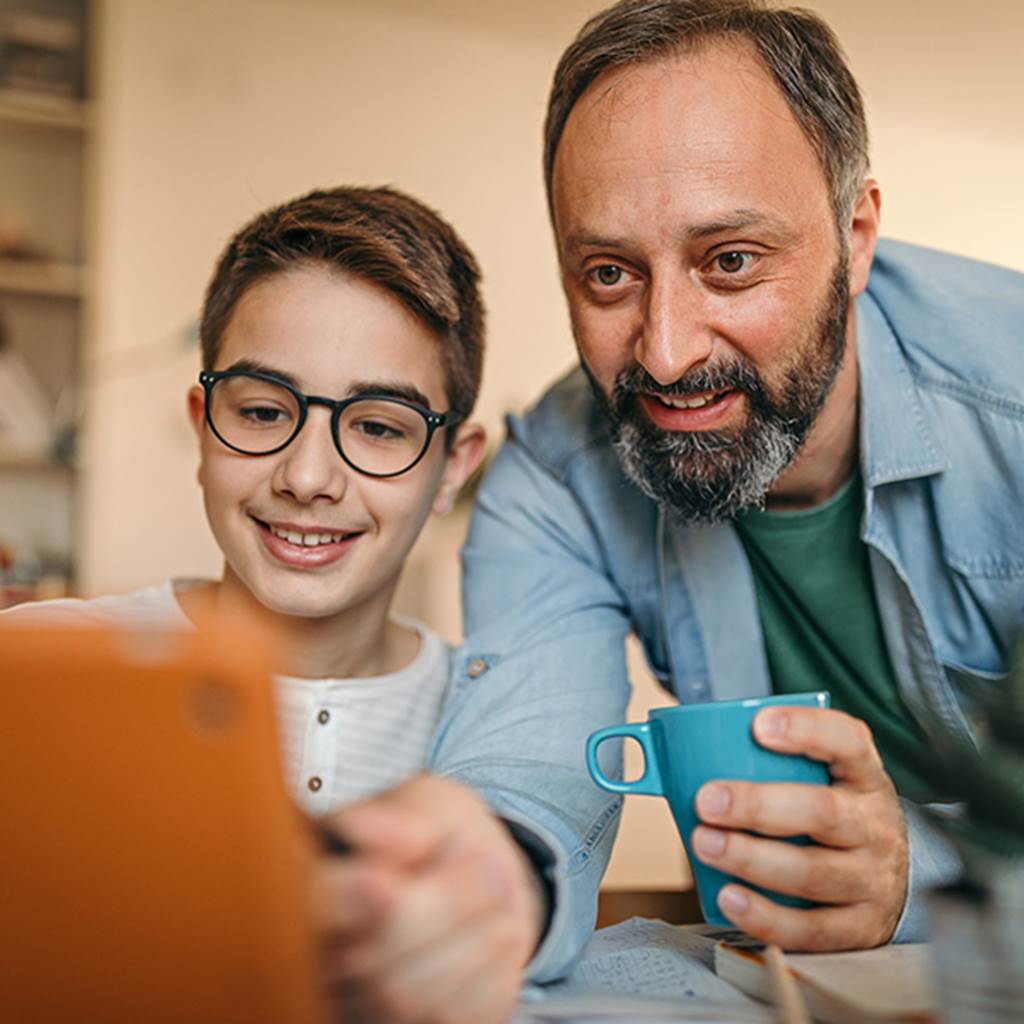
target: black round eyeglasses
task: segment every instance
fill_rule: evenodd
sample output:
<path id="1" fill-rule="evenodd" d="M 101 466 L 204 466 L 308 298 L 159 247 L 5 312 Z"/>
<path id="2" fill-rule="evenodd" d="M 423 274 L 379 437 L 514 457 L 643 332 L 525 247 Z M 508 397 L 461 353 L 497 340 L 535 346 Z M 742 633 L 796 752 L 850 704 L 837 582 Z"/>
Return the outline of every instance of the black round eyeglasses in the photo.
<path id="1" fill-rule="evenodd" d="M 437 429 L 455 425 L 460 417 L 455 412 L 440 414 L 411 401 L 389 395 L 363 394 L 342 400 L 304 394 L 287 382 L 271 374 L 253 371 L 228 370 L 200 372 L 199 380 L 205 391 L 205 420 L 218 440 L 233 451 L 254 456 L 275 454 L 290 444 L 303 428 L 311 405 L 321 405 L 330 409 L 332 438 L 339 455 L 351 468 L 371 477 L 393 477 L 409 471 L 423 458 Z"/>

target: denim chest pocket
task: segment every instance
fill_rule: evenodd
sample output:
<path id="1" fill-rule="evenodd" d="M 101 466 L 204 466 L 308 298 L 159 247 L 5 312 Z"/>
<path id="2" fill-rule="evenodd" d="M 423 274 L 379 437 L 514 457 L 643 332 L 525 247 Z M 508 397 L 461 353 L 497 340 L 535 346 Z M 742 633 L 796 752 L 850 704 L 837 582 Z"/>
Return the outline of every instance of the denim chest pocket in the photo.
<path id="1" fill-rule="evenodd" d="M 988 460 L 963 458 L 959 460 L 939 479 L 932 484 L 932 496 L 935 519 L 946 564 L 965 576 L 976 579 L 1015 580 L 1024 586 L 1024 479 L 1020 475 L 997 471 Z"/>
<path id="2" fill-rule="evenodd" d="M 977 737 L 982 728 L 983 716 L 982 709 L 988 699 L 995 695 L 1003 685 L 1008 673 L 1004 671 L 994 671 L 980 670 L 957 664 L 944 664 L 945 673 L 959 705 L 971 727 L 973 734 Z"/>

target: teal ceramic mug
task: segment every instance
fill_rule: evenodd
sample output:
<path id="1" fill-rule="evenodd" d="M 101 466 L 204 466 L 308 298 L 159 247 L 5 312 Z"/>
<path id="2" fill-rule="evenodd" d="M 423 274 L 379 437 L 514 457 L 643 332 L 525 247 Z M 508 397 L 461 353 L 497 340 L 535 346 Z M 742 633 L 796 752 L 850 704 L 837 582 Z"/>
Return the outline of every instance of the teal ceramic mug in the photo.
<path id="1" fill-rule="evenodd" d="M 694 855 L 690 836 L 698 823 L 694 801 L 700 787 L 713 779 L 829 785 L 830 777 L 825 765 L 802 756 L 780 754 L 761 747 L 752 736 L 752 720 L 761 708 L 782 705 L 827 708 L 831 702 L 828 692 L 816 692 L 652 709 L 646 722 L 614 726 L 592 733 L 587 742 L 587 761 L 590 774 L 599 786 L 613 793 L 665 796 L 690 860 L 704 918 L 711 925 L 732 927 L 717 906 L 719 889 L 736 879 L 700 862 Z M 643 774 L 632 782 L 617 781 L 606 776 L 598 761 L 598 747 L 610 738 L 634 738 L 642 747 L 645 765 Z M 807 901 L 768 891 L 765 895 L 788 906 L 807 907 Z M 807 842 L 806 837 L 794 837 L 793 842 Z"/>

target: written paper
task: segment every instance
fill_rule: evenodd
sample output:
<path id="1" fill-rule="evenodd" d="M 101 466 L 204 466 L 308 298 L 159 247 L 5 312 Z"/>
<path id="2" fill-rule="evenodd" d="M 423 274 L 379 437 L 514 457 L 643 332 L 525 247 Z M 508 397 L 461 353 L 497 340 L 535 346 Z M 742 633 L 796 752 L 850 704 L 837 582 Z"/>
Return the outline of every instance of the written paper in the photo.
<path id="1" fill-rule="evenodd" d="M 513 1024 L 548 1024 L 554 1022 L 609 1024 L 639 1020 L 653 1024 L 680 1021 L 707 1021 L 766 1022 L 772 1019 L 767 1009 L 715 975 L 712 968 L 715 941 L 734 937 L 736 933 L 706 926 L 676 927 L 663 922 L 635 918 L 595 933 L 568 979 L 548 986 L 531 986 L 523 993 L 523 1005 Z"/>

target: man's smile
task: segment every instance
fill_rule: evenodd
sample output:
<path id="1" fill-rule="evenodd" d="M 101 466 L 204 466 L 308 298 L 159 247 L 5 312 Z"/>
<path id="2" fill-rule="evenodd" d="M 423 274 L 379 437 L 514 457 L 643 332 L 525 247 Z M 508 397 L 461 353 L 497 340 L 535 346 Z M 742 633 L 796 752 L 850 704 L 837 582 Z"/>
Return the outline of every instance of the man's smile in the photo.
<path id="1" fill-rule="evenodd" d="M 638 404 L 651 422 L 658 428 L 669 431 L 701 431 L 722 429 L 731 420 L 744 396 L 742 391 L 735 389 L 721 389 L 680 396 L 668 396 L 659 394 L 641 393 L 637 395 Z"/>

